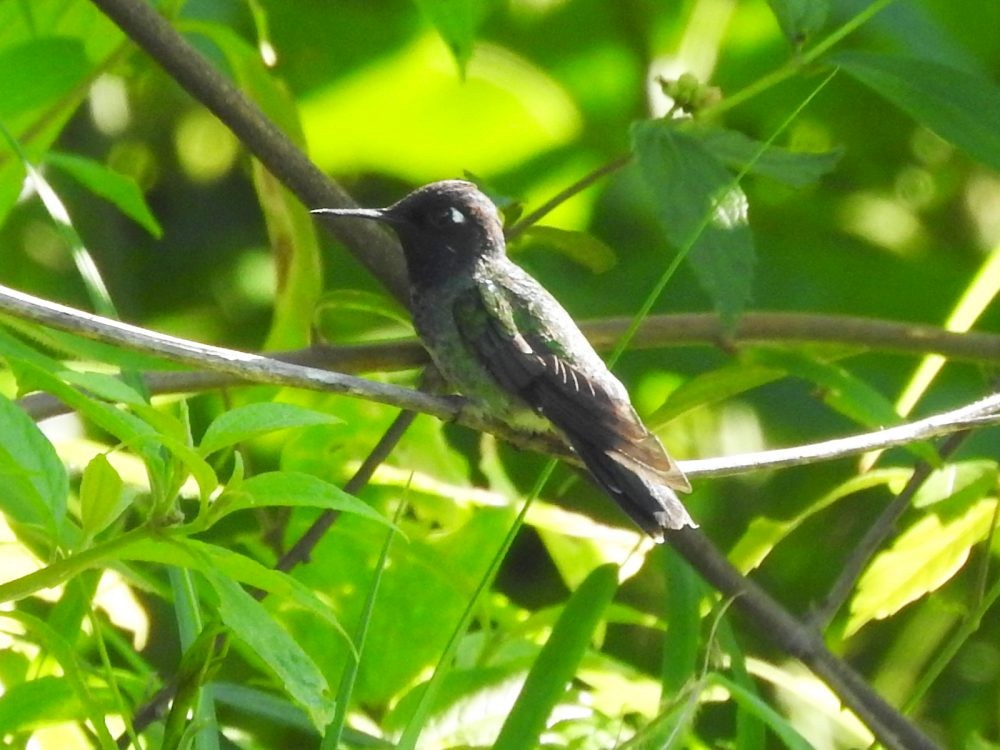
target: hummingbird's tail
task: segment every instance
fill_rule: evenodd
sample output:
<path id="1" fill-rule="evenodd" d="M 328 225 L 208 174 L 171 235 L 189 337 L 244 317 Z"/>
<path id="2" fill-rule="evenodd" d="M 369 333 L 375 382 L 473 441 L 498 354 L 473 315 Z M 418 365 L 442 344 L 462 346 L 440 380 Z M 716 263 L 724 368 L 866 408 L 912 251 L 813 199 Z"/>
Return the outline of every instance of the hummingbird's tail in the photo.
<path id="1" fill-rule="evenodd" d="M 657 541 L 663 542 L 664 531 L 697 526 L 671 487 L 664 480 L 663 474 L 616 449 L 596 446 L 583 439 L 567 435 L 569 441 L 595 481 L 643 530 Z"/>

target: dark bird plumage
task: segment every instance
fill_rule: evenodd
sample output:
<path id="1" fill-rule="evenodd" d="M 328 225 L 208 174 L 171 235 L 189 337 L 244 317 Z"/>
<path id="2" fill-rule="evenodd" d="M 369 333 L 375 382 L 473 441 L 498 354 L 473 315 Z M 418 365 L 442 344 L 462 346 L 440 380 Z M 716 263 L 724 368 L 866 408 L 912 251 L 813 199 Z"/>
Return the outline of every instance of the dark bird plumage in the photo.
<path id="1" fill-rule="evenodd" d="M 687 479 L 638 417 L 622 384 L 613 376 L 566 312 L 540 284 L 507 258 L 501 222 L 495 205 L 470 182 L 451 180 L 427 184 L 385 209 L 318 209 L 314 212 L 379 220 L 392 226 L 401 241 L 410 280 L 414 326 L 440 371 L 460 392 L 492 416 L 515 425 L 539 427 L 541 416 L 558 429 L 581 459 L 598 485 L 645 531 L 660 541 L 664 531 L 695 525 L 674 491 L 691 491 Z"/>

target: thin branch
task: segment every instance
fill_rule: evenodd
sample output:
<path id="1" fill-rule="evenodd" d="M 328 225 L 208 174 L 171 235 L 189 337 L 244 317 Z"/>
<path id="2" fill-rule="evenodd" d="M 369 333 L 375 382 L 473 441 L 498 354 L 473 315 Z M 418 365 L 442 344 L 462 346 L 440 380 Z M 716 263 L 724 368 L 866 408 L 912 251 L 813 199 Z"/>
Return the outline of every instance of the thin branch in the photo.
<path id="1" fill-rule="evenodd" d="M 506 231 L 507 239 L 513 239 L 532 226 L 557 207 L 604 177 L 622 168 L 632 160 L 632 154 L 623 154 L 600 166 L 560 192 L 533 211 L 523 217 Z"/>
<path id="2" fill-rule="evenodd" d="M 1000 335 L 981 332 L 957 333 L 926 324 L 868 318 L 858 316 L 824 315 L 789 312 L 748 312 L 742 316 L 734 329 L 728 332 L 714 313 L 697 313 L 649 316 L 642 324 L 630 344 L 631 349 L 683 344 L 708 344 L 721 345 L 728 349 L 741 344 L 770 343 L 824 343 L 849 345 L 903 353 L 937 353 L 954 360 L 1000 362 Z M 610 348 L 627 328 L 632 318 L 609 318 L 581 323 L 581 327 L 595 346 L 601 349 Z"/>
<path id="3" fill-rule="evenodd" d="M 0 309 L 20 317 L 104 342 L 206 368 L 242 382 L 268 383 L 336 392 L 421 412 L 493 434 L 517 446 L 560 457 L 575 463 L 575 458 L 555 435 L 520 432 L 467 407 L 458 397 L 442 397 L 287 361 L 215 347 L 155 332 L 70 308 L 0 286 Z M 681 468 L 692 478 L 714 477 L 787 467 L 840 458 L 879 449 L 903 445 L 975 426 L 1000 422 L 1000 395 L 994 395 L 977 402 L 923 419 L 881 430 L 795 447 L 729 457 L 680 461 Z M 342 363 L 359 357 L 355 348 L 323 348 L 292 353 L 286 356 L 323 364 L 336 362 L 342 352 Z M 707 329 L 714 325 L 714 316 L 673 316 L 681 319 L 679 327 Z M 759 330 L 736 335 L 762 335 L 765 330 L 773 334 L 778 314 L 758 314 Z M 922 328 L 899 324 L 897 332 L 906 341 L 930 338 Z M 887 327 L 874 320 L 867 328 L 856 318 L 841 323 L 883 337 Z M 819 337 L 825 329 L 832 333 L 838 319 L 820 319 L 811 327 Z M 614 341 L 613 327 L 602 324 L 600 337 L 607 343 Z M 409 367 L 419 361 L 419 354 L 404 346 Z M 397 342 L 389 342 L 381 352 L 399 351 Z M 651 330 L 667 327 L 661 320 L 652 322 Z"/>
<path id="4" fill-rule="evenodd" d="M 43 300 L 8 288 L 0 287 L 4 308 L 19 317 L 48 325 L 61 330 L 70 330 L 85 337 L 156 355 L 168 357 L 172 360 L 231 374 L 254 382 L 305 387 L 339 393 L 426 413 L 448 420 L 456 418 L 461 410 L 461 403 L 453 398 L 432 396 L 425 393 L 344 374 L 284 362 L 267 357 L 208 345 L 151 331 Z"/>
<path id="5" fill-rule="evenodd" d="M 683 471 L 691 477 L 723 476 L 767 469 L 781 468 L 840 458 L 886 448 L 910 444 L 934 437 L 980 426 L 1000 424 L 1000 393 L 995 393 L 974 403 L 912 422 L 877 431 L 806 445 L 729 457 L 683 461 L 679 462 Z"/>
<path id="6" fill-rule="evenodd" d="M 253 155 L 307 207 L 356 207 L 349 195 L 314 165 L 298 147 L 251 101 L 214 67 L 147 3 L 140 0 L 91 0 L 94 4 L 111 19 L 193 97 L 204 105 L 226 124 Z M 354 257 L 400 301 L 409 305 L 408 284 L 400 248 L 392 234 L 371 222 L 357 221 L 323 221 L 328 229 L 341 240 Z"/>
<path id="7" fill-rule="evenodd" d="M 752 312 L 744 315 L 735 331 L 726 331 L 715 314 L 698 313 L 649 316 L 641 325 L 630 345 L 632 350 L 682 345 L 724 345 L 728 351 L 742 344 L 807 343 L 828 343 L 915 354 L 939 354 L 953 360 L 1000 362 L 1000 335 L 982 332 L 959 333 L 929 325 L 857 317 L 775 312 Z M 423 346 L 414 338 L 353 345 L 316 346 L 294 351 L 268 353 L 273 359 L 352 374 L 408 370 L 427 364 L 429 360 Z M 248 382 L 234 373 L 208 372 L 159 372 L 146 374 L 145 383 L 149 393 L 158 394 L 193 392 L 243 384 Z M 608 318 L 581 322 L 580 327 L 598 350 L 607 351 L 617 342 L 630 323 L 629 318 Z M 67 412 L 69 408 L 47 394 L 35 394 L 22 399 L 22 406 L 37 420 Z M 0 310 L 8 308 L 5 288 L 0 285 Z"/>

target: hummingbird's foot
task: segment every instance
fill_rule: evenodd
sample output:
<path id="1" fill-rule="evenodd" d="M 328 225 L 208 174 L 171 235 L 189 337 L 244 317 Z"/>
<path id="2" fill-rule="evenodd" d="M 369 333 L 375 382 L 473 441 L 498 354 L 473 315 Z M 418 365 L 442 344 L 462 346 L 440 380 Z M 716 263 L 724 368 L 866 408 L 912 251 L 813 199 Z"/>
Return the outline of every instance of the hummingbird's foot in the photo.
<path id="1" fill-rule="evenodd" d="M 454 411 L 448 422 L 455 423 L 467 422 L 471 416 L 481 417 L 481 412 L 476 410 L 475 408 L 466 397 L 456 394 L 448 394 L 441 397 L 453 407 Z"/>

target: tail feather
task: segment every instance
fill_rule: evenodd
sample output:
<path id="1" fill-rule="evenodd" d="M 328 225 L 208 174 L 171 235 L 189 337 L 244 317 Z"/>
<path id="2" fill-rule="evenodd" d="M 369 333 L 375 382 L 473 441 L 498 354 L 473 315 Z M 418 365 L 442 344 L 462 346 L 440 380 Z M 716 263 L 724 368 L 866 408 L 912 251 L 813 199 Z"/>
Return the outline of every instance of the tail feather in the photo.
<path id="1" fill-rule="evenodd" d="M 697 526 L 671 487 L 667 486 L 659 473 L 611 449 L 602 448 L 569 436 L 570 443 L 585 465 L 595 481 L 643 530 L 658 541 L 662 541 L 664 531 Z"/>

